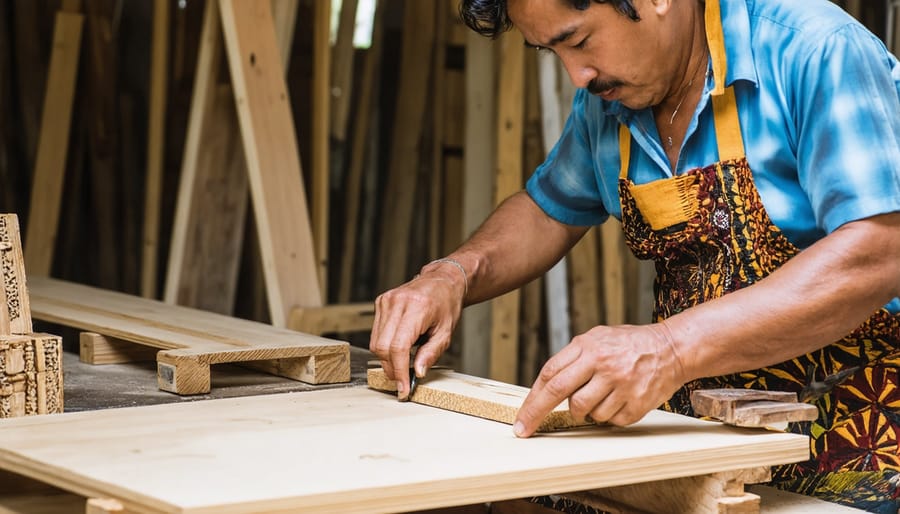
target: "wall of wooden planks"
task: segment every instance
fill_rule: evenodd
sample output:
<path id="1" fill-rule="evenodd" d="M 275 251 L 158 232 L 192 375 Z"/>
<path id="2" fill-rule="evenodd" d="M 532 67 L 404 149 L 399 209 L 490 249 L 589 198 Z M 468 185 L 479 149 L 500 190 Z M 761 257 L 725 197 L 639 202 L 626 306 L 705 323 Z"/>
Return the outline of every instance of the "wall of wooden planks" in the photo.
<path id="1" fill-rule="evenodd" d="M 364 12 L 365 0 L 336 0 L 329 10 L 323 0 L 275 0 L 276 25 L 295 18 L 296 25 L 277 29 L 286 60 L 288 90 L 314 234 L 316 263 L 326 303 L 373 300 L 379 293 L 412 277 L 423 264 L 453 250 L 503 197 L 521 186 L 546 153 L 546 118 L 553 96 L 564 117 L 569 93 L 540 91 L 538 58 L 508 34 L 495 44 L 472 36 L 458 19 L 456 1 L 378 0 L 370 48 L 353 48 L 354 14 Z M 0 211 L 17 213 L 40 267 L 55 277 L 134 294 L 163 297 L 181 173 L 187 154 L 188 124 L 203 25 L 204 1 L 41 0 L 0 3 Z M 561 275 L 533 282 L 511 297 L 468 310 L 447 359 L 463 371 L 528 384 L 551 351 L 552 334 L 578 334 L 597 323 L 647 322 L 653 270 L 635 261 L 623 247 L 615 225 L 593 231 L 567 259 Z M 203 192 L 224 197 L 238 190 L 240 198 L 228 198 L 229 211 L 200 213 L 229 227 L 196 237 L 229 239 L 228 256 L 200 255 L 194 271 L 227 268 L 239 278 L 223 287 L 229 292 L 193 300 L 214 310 L 268 322 L 258 243 L 245 183 L 211 182 Z M 216 101 L 212 124 L 211 144 L 201 148 L 206 167 L 244 167 L 226 63 L 220 61 L 214 78 Z M 884 38 L 887 2 L 836 1 Z M 338 21 L 332 45 L 324 47 L 329 12 Z M 365 346 L 365 334 L 350 334 L 351 341 Z"/>

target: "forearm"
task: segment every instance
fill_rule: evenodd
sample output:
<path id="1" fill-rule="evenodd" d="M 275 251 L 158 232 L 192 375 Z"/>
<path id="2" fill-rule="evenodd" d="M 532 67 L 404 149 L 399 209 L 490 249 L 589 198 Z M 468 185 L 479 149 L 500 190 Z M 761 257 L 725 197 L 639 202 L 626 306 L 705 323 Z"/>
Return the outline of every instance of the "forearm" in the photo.
<path id="1" fill-rule="evenodd" d="M 467 273 L 468 289 L 464 304 L 474 304 L 494 297 L 521 286 L 543 273 L 559 260 L 586 231 L 588 227 L 576 227 L 563 224 L 547 216 L 524 191 L 507 198 L 463 245 L 448 256 L 461 264 Z M 426 269 L 422 271 L 448 274 L 448 280 L 460 272 L 445 264 L 438 269 Z"/>
<path id="2" fill-rule="evenodd" d="M 814 351 L 847 335 L 875 311 L 900 293 L 900 212 L 850 223 L 800 253 L 768 277 L 751 286 L 675 315 L 664 322 L 669 332 L 689 379 L 738 372 L 774 364 Z"/>

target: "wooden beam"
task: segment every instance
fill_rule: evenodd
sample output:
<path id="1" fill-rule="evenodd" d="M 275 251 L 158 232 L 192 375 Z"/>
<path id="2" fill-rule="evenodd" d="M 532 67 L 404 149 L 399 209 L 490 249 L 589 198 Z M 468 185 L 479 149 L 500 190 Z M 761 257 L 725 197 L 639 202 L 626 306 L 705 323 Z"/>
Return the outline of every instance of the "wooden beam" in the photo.
<path id="1" fill-rule="evenodd" d="M 299 0 L 271 0 L 271 8 L 275 25 L 276 37 L 284 71 L 289 68 L 292 47 L 296 25 L 297 14 L 299 5 Z"/>
<path id="2" fill-rule="evenodd" d="M 422 136 L 428 90 L 422 85 L 430 82 L 432 47 L 434 43 L 435 2 L 405 2 L 399 83 L 397 90 L 397 101 L 393 121 L 393 134 L 389 162 L 389 166 L 381 228 L 381 242 L 379 259 L 378 290 L 385 290 L 399 285 L 407 280 L 408 254 L 421 150 L 420 141 Z"/>
<path id="3" fill-rule="evenodd" d="M 28 271 L 35 275 L 50 275 L 52 266 L 61 205 L 73 102 L 81 43 L 83 16 L 77 13 L 57 12 L 53 38 L 53 49 L 51 55 L 41 121 L 41 128 L 31 190 L 31 200 L 27 223 L 25 258 Z"/>
<path id="4" fill-rule="evenodd" d="M 292 307 L 322 306 L 323 298 L 319 283 L 311 230 L 292 115 L 268 2 L 257 2 L 250 0 L 220 0 L 224 33 L 246 157 L 254 209 L 258 230 L 272 324 L 284 327 Z"/>
<path id="5" fill-rule="evenodd" d="M 331 58 L 332 64 L 331 68 L 330 97 L 330 134 L 334 140 L 341 143 L 346 140 L 347 132 L 347 120 L 350 108 L 353 90 L 354 36 L 356 23 L 358 0 L 342 0 L 340 6 L 340 14 L 337 34 Z"/>
<path id="6" fill-rule="evenodd" d="M 488 379 L 463 374 L 443 369 L 432 369 L 426 377 L 420 380 L 409 401 L 512 425 L 515 421 L 517 412 L 529 392 L 528 388 Z M 538 428 L 538 432 L 543 432 L 590 425 L 583 420 L 576 420 L 571 416 L 565 401 L 551 411 Z M 370 388 L 378 390 L 392 392 L 396 391 L 396 382 L 388 378 L 381 367 L 367 370 L 367 381 Z"/>
<path id="7" fill-rule="evenodd" d="M 81 332 L 79 336 L 79 361 L 93 365 L 114 364 L 155 360 L 158 349 L 106 336 L 93 332 Z"/>
<path id="8" fill-rule="evenodd" d="M 524 100 L 524 40 L 516 29 L 504 34 L 500 40 L 500 60 L 496 124 L 497 136 L 497 153 L 494 195 L 494 205 L 498 205 L 511 195 L 521 190 L 523 167 L 522 154 L 523 148 Z M 518 378 L 519 309 L 520 290 L 514 290 L 492 301 L 492 316 L 490 377 L 501 382 L 515 383 Z"/>
<path id="9" fill-rule="evenodd" d="M 375 310 L 373 303 L 354 303 L 350 304 L 335 304 L 318 307 L 298 308 L 292 311 L 287 328 L 308 334 L 321 335 L 328 333 L 342 333 L 349 332 L 370 331 L 374 321 Z"/>
<path id="10" fill-rule="evenodd" d="M 602 265 L 605 313 L 605 324 L 610 325 L 620 325 L 626 323 L 625 265 L 626 265 L 624 253 L 626 251 L 621 224 L 618 220 L 610 217 L 601 227 Z"/>
<path id="11" fill-rule="evenodd" d="M 345 303 L 351 301 L 351 290 L 354 279 L 353 274 L 358 236 L 362 182 L 364 167 L 368 160 L 369 153 L 367 149 L 370 137 L 372 123 L 374 98 L 377 87 L 382 52 L 383 24 L 383 2 L 377 2 L 372 23 L 371 45 L 365 54 L 362 75 L 360 82 L 350 157 L 350 164 L 345 187 L 346 222 L 342 250 L 338 302 Z"/>
<path id="12" fill-rule="evenodd" d="M 150 101 L 148 109 L 148 128 L 145 194 L 141 279 L 141 295 L 148 298 L 155 298 L 157 293 L 160 209 L 163 177 L 165 120 L 168 80 L 169 0 L 154 0 L 153 28 L 150 79 Z"/>
<path id="13" fill-rule="evenodd" d="M 496 148 L 496 92 L 495 45 L 489 40 L 471 31 L 466 31 L 465 108 L 465 123 L 462 228 L 464 238 L 470 236 L 491 213 L 493 204 L 492 191 L 493 170 Z M 462 371 L 477 376 L 489 375 L 490 350 L 491 304 L 487 301 L 464 309 L 460 323 L 462 338 Z"/>
<path id="14" fill-rule="evenodd" d="M 325 302 L 328 289 L 327 284 L 329 207 L 329 176 L 330 172 L 329 131 L 329 114 L 331 102 L 330 73 L 331 62 L 330 33 L 331 0 L 316 0 L 314 4 L 313 41 L 312 128 L 311 145 L 312 185 L 311 218 L 316 269 L 321 296 L 320 303 Z"/>
<path id="15" fill-rule="evenodd" d="M 543 137 L 545 156 L 549 153 L 561 135 L 564 121 L 568 115 L 570 107 L 561 100 L 560 89 L 565 87 L 565 81 L 560 79 L 561 70 L 557 59 L 552 55 L 546 53 L 538 55 L 538 67 L 542 116 Z M 546 274 L 545 289 L 549 331 L 549 354 L 553 355 L 562 349 L 571 339 L 568 286 L 566 276 L 567 268 L 565 256 Z"/>

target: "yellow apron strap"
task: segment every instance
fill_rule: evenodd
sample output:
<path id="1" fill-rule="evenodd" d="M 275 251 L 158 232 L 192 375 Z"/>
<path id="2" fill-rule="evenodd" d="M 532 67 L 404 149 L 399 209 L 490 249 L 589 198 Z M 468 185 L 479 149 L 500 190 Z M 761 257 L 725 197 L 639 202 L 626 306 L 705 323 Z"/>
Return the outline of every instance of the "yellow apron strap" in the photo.
<path id="1" fill-rule="evenodd" d="M 621 124 L 619 128 L 619 138 L 620 160 L 620 179 L 627 178 L 630 159 L 631 137 L 630 131 L 626 125 Z"/>
<path id="2" fill-rule="evenodd" d="M 745 156 L 744 147 L 734 91 L 733 87 L 727 87 L 722 96 L 713 96 L 712 98 L 715 130 L 719 152 L 719 160 L 723 161 L 739 159 Z"/>
<path id="3" fill-rule="evenodd" d="M 714 81 L 714 88 L 711 94 L 714 96 L 722 95 L 724 92 L 727 68 L 727 59 L 725 51 L 724 38 L 719 0 L 706 0 L 705 17 L 705 24 L 708 46 L 710 52 L 712 64 Z"/>

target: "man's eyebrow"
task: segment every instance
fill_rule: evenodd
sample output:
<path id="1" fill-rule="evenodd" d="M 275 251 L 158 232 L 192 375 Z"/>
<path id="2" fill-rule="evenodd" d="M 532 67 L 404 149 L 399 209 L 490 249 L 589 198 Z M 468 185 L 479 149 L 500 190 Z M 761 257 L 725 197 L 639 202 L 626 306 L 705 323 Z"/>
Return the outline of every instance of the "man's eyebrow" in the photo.
<path id="1" fill-rule="evenodd" d="M 535 44 L 530 42 L 526 40 L 525 43 L 526 47 L 535 48 L 545 47 L 547 48 L 552 47 L 567 40 L 575 34 L 577 30 L 577 27 L 571 27 L 564 30 L 552 38 L 545 44 Z"/>

